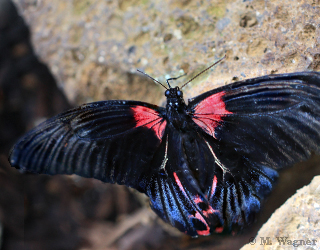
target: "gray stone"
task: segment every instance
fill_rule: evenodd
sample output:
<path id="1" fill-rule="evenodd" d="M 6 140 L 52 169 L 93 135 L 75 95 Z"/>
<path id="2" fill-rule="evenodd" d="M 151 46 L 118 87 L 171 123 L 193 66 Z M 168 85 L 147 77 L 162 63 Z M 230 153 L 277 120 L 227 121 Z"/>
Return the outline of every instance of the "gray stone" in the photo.
<path id="1" fill-rule="evenodd" d="M 217 86 L 232 82 L 232 79 L 243 79 L 242 74 L 249 78 L 274 73 L 281 73 L 307 70 L 320 70 L 320 10 L 319 1 L 300 0 L 296 1 L 279 0 L 257 1 L 230 0 L 226 1 L 216 0 L 212 1 L 166 0 L 141 1 L 135 0 L 108 1 L 102 0 L 95 1 L 89 0 L 39 1 L 14 0 L 20 8 L 21 12 L 31 27 L 35 49 L 44 62 L 48 64 L 71 101 L 78 103 L 107 99 L 132 99 L 148 101 L 158 104 L 164 100 L 162 88 L 145 82 L 145 78 L 137 73 L 136 69 L 140 69 L 163 82 L 167 76 L 174 77 L 186 72 L 188 76 L 176 82 L 181 85 L 184 81 L 226 54 L 227 58 L 214 69 L 193 81 L 185 90 L 185 96 L 190 97 Z M 191 84 L 202 82 L 191 89 Z M 132 45 L 136 48 L 132 54 Z"/>

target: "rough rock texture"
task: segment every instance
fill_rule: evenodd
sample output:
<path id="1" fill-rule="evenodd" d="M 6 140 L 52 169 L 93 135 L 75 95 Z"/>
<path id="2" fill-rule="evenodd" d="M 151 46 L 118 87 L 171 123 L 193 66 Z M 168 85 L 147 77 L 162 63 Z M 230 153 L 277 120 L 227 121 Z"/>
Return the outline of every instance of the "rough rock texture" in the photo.
<path id="1" fill-rule="evenodd" d="M 191 97 L 216 86 L 237 80 L 272 73 L 279 73 L 303 70 L 320 70 L 320 0 L 306 1 L 252 1 L 240 0 L 234 1 L 140 0 L 66 0 L 62 1 L 14 0 L 31 29 L 33 45 L 37 54 L 49 67 L 70 101 L 75 104 L 106 99 L 126 99 L 141 100 L 159 104 L 164 100 L 163 89 L 135 71 L 139 68 L 163 82 L 168 76 L 173 77 L 186 72 L 188 76 L 177 81 L 178 86 L 225 54 L 227 58 L 212 70 L 196 79 L 184 89 L 186 97 Z M 23 206 L 17 206 L 8 199 L 14 197 L 22 203 L 19 195 L 25 195 L 25 225 L 26 235 L 18 227 L 20 236 L 28 236 L 30 249 L 80 249 L 84 250 L 109 249 L 194 249 L 236 250 L 248 242 L 250 237 L 254 237 L 260 227 L 278 207 L 300 187 L 310 182 L 312 177 L 320 174 L 320 157 L 314 157 L 306 163 L 301 163 L 282 172 L 279 183 L 264 205 L 258 222 L 240 236 L 213 236 L 194 239 L 181 234 L 147 213 L 141 213 L 131 192 L 121 186 L 104 184 L 98 181 L 58 176 L 51 178 L 47 176 L 20 176 L 9 165 L 3 153 L 0 159 L 4 165 L 1 184 L 12 189 L 2 200 L 7 210 L 0 210 L 0 219 L 11 218 L 17 214 L 11 207 L 23 212 Z M 33 108 L 41 110 L 45 105 L 35 102 Z M 18 229 L 12 222 L 10 230 Z M 52 100 L 52 104 L 59 105 L 58 101 Z M 12 186 L 17 183 L 18 190 Z"/>
<path id="2" fill-rule="evenodd" d="M 276 249 L 291 249 L 294 247 L 300 247 L 297 249 L 306 249 L 310 250 L 315 249 L 320 249 L 320 176 L 316 176 L 309 185 L 304 187 L 299 190 L 278 209 L 275 212 L 259 231 L 257 236 L 252 241 L 240 250 L 259 249 L 271 250 Z"/>
<path id="3" fill-rule="evenodd" d="M 182 0 L 144 0 L 94 1 L 90 0 L 38 1 L 15 0 L 24 16 L 31 27 L 35 48 L 40 57 L 48 64 L 71 101 L 82 102 L 105 99 L 122 98 L 158 102 L 161 97 L 162 90 L 158 93 L 151 83 L 145 83 L 144 78 L 135 71 L 138 67 L 152 76 L 164 81 L 167 76 L 177 76 L 184 72 L 191 76 L 226 54 L 228 58 L 212 72 L 195 80 L 202 85 L 192 89 L 193 95 L 216 86 L 240 79 L 273 73 L 279 73 L 306 70 L 320 70 L 320 0 L 300 0 L 296 1 L 278 0 L 260 0 L 256 1 L 230 0 L 198 1 Z"/>

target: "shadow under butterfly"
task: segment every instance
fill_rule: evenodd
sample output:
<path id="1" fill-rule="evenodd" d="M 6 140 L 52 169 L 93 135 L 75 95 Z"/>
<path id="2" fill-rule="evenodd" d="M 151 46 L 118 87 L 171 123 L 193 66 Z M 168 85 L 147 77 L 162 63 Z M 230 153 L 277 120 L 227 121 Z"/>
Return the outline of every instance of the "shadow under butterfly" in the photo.
<path id="1" fill-rule="evenodd" d="M 136 189 L 150 197 L 150 207 L 166 222 L 193 237 L 215 233 L 236 233 L 253 222 L 264 198 L 271 192 L 273 185 L 278 177 L 278 170 L 309 158 L 312 152 L 320 154 L 320 72 L 304 72 L 264 76 L 233 83 L 207 92 L 188 100 L 188 104 L 184 103 L 182 88 L 196 77 L 222 60 L 217 62 L 190 80 L 181 87 L 172 88 L 169 83 L 173 78 L 167 80 L 168 88 L 160 83 L 166 90 L 167 103 L 165 108 L 139 101 L 114 100 L 89 103 L 60 114 L 44 122 L 23 136 L 12 149 L 9 159 L 11 165 L 25 172 L 48 174 L 75 174 L 85 177 L 98 179 L 105 182 L 122 184 Z"/>

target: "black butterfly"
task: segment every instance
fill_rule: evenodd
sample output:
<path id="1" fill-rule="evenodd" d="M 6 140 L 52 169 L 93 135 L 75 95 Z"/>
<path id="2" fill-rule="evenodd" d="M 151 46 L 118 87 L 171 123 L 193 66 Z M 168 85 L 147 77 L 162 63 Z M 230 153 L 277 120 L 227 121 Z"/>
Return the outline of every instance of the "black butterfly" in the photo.
<path id="1" fill-rule="evenodd" d="M 165 108 L 143 102 L 114 100 L 86 104 L 58 115 L 46 121 L 25 135 L 13 148 L 10 158 L 11 165 L 24 171 L 49 174 L 77 174 L 81 176 L 95 178 L 105 182 L 124 184 L 146 194 L 150 199 L 151 208 L 165 221 L 191 236 L 236 232 L 253 222 L 255 214 L 260 210 L 262 200 L 269 194 L 278 175 L 277 170 L 308 158 L 312 151 L 320 154 L 320 73 L 313 72 L 296 73 L 266 76 L 233 83 L 202 94 L 190 100 L 185 104 L 182 91 L 177 87 L 173 88 L 169 87 L 165 92 L 167 103 Z"/>

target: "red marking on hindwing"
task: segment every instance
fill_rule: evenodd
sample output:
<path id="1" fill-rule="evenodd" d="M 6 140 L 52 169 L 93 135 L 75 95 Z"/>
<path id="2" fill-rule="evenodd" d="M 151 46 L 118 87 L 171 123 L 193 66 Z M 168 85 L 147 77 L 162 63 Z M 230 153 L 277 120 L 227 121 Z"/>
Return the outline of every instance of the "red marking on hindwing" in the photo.
<path id="1" fill-rule="evenodd" d="M 201 203 L 199 202 L 203 202 L 203 198 L 202 200 L 199 195 L 196 195 L 194 199 L 193 199 L 196 204 Z"/>
<path id="2" fill-rule="evenodd" d="M 233 113 L 227 110 L 226 111 L 226 106 L 222 98 L 226 92 L 222 91 L 212 95 L 206 98 L 198 104 L 195 108 L 194 114 L 192 120 L 199 126 L 207 133 L 212 136 L 215 137 L 215 129 L 219 124 L 222 120 L 222 117 L 228 114 L 232 114 Z"/>
<path id="3" fill-rule="evenodd" d="M 201 214 L 197 211 L 194 217 L 201 221 L 204 225 L 205 223 L 206 229 L 204 230 L 196 230 L 199 236 L 200 235 L 205 236 L 210 235 L 210 228 L 208 224 Z M 193 216 L 188 216 L 191 217 Z"/>
<path id="4" fill-rule="evenodd" d="M 220 213 L 220 211 L 218 210 L 213 209 L 212 206 L 208 205 L 207 209 L 205 210 L 199 208 L 198 204 L 201 203 L 207 203 L 207 201 L 202 199 L 199 195 L 200 194 L 196 194 L 192 199 L 196 206 L 196 209 L 200 211 L 195 211 L 195 214 L 193 215 L 189 215 L 189 218 L 195 218 L 202 222 L 206 227 L 206 229 L 202 230 L 196 230 L 199 236 L 200 235 L 205 236 L 210 234 L 210 227 L 208 223 L 205 218 L 208 218 L 209 220 L 209 216 L 215 213 Z M 173 172 L 173 175 L 175 179 L 175 181 L 179 188 L 182 192 L 185 197 L 188 197 L 186 192 L 179 178 L 176 173 L 177 172 Z M 215 180 L 216 179 L 216 175 L 214 179 Z"/>
<path id="5" fill-rule="evenodd" d="M 133 112 L 134 118 L 136 122 L 136 127 L 146 127 L 153 130 L 156 136 L 161 140 L 165 130 L 167 122 L 164 118 L 160 117 L 158 112 L 150 108 L 142 106 L 136 106 L 131 108 Z"/>
<path id="6" fill-rule="evenodd" d="M 199 235 L 203 235 L 205 236 L 210 234 L 210 228 L 208 224 L 204 218 L 199 212 L 200 211 L 196 211 L 195 214 L 196 215 L 189 215 L 189 218 L 195 218 L 201 221 L 206 227 L 206 229 L 204 230 L 196 230 L 198 234 Z M 173 173 L 175 180 L 175 181 L 182 192 L 186 197 L 188 197 L 184 188 L 182 185 L 180 180 L 176 173 L 177 172 L 173 172 Z M 202 202 L 202 201 L 198 194 L 194 199 L 194 201 L 197 205 L 197 202 Z"/>
<path id="7" fill-rule="evenodd" d="M 180 180 L 176 173 L 177 172 L 173 172 L 174 178 L 175 178 L 175 182 L 176 182 L 178 186 L 185 196 L 186 197 L 188 197 L 184 189 L 183 185 L 182 185 Z"/>
<path id="8" fill-rule="evenodd" d="M 202 213 L 204 216 L 208 218 L 208 216 L 214 213 L 220 213 L 220 211 L 218 210 L 213 209 L 211 205 L 208 205 L 208 208 L 205 210 L 201 210 L 199 207 L 199 209 Z M 205 203 L 208 201 L 204 201 L 198 194 L 193 198 L 193 201 L 198 205 L 200 203 Z"/>
<path id="9" fill-rule="evenodd" d="M 215 230 L 216 233 L 222 233 L 224 229 L 223 227 L 217 227 Z"/>
<path id="10" fill-rule="evenodd" d="M 215 174 L 213 180 L 213 181 L 210 194 L 209 200 L 212 199 L 213 196 L 215 192 L 217 184 L 217 178 Z"/>

